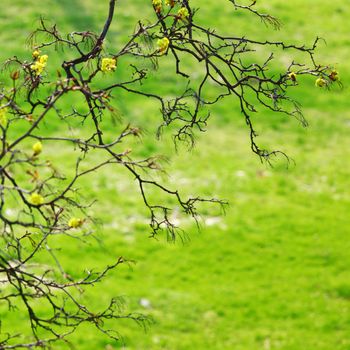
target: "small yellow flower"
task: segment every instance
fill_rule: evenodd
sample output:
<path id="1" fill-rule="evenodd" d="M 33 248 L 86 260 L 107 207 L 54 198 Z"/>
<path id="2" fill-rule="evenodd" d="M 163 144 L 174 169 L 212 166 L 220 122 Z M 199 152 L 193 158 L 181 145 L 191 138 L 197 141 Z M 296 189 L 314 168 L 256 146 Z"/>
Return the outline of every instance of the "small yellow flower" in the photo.
<path id="1" fill-rule="evenodd" d="M 170 42 L 168 38 L 166 37 L 165 37 L 161 39 L 158 39 L 157 44 L 158 48 L 158 52 L 162 55 L 162 54 L 166 53 L 167 50 Z"/>
<path id="2" fill-rule="evenodd" d="M 321 78 L 318 78 L 315 82 L 315 86 L 318 87 L 324 87 L 326 84 L 327 83 L 325 79 Z"/>
<path id="3" fill-rule="evenodd" d="M 292 72 L 288 74 L 288 76 L 294 83 L 297 79 L 297 74 L 294 72 Z"/>
<path id="4" fill-rule="evenodd" d="M 83 220 L 79 218 L 73 217 L 68 221 L 68 226 L 72 228 L 78 228 L 78 227 L 82 226 L 83 222 Z"/>
<path id="5" fill-rule="evenodd" d="M 180 8 L 177 14 L 178 18 L 182 19 L 183 20 L 187 19 L 189 16 L 189 12 L 187 8 L 185 7 L 181 7 L 183 8 Z"/>
<path id="6" fill-rule="evenodd" d="M 35 192 L 31 194 L 29 198 L 29 202 L 34 205 L 37 205 L 38 206 L 43 204 L 44 202 L 44 197 L 39 194 Z"/>
<path id="7" fill-rule="evenodd" d="M 116 68 L 116 59 L 112 58 L 103 58 L 102 60 L 101 67 L 101 71 L 104 72 L 110 72 L 115 70 Z"/>
<path id="8" fill-rule="evenodd" d="M 40 51 L 38 50 L 34 50 L 32 53 L 32 57 L 35 59 L 39 57 L 40 53 Z"/>
<path id="9" fill-rule="evenodd" d="M 42 55 L 41 57 L 39 54 L 36 58 L 36 60 L 30 67 L 34 73 L 38 76 L 43 72 L 46 66 L 48 59 L 48 55 Z"/>
<path id="10" fill-rule="evenodd" d="M 152 0 L 152 4 L 156 12 L 159 13 L 162 11 L 162 0 Z"/>
<path id="11" fill-rule="evenodd" d="M 7 125 L 8 120 L 7 118 L 7 114 L 8 108 L 6 107 L 0 106 L 0 124 L 4 129 Z"/>
<path id="12" fill-rule="evenodd" d="M 165 0 L 165 4 L 168 6 L 174 7 L 175 5 L 175 0 Z"/>
<path id="13" fill-rule="evenodd" d="M 38 60 L 40 63 L 45 65 L 47 63 L 48 59 L 48 55 L 41 55 L 43 56 L 38 56 Z"/>
<path id="14" fill-rule="evenodd" d="M 44 71 L 45 65 L 46 64 L 43 64 L 38 61 L 36 62 L 29 67 L 34 71 L 34 73 L 38 76 Z"/>
<path id="15" fill-rule="evenodd" d="M 34 143 L 32 147 L 34 154 L 35 155 L 37 155 L 41 153 L 43 148 L 42 144 L 39 140 L 38 142 Z"/>

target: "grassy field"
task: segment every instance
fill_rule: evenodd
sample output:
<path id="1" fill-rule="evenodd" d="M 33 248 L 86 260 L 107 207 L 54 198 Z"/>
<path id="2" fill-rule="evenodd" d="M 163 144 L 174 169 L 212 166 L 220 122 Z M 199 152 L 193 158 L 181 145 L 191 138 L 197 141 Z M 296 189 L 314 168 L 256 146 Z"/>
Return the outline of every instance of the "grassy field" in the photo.
<path id="1" fill-rule="evenodd" d="M 208 27 L 221 26 L 223 30 L 255 37 L 311 43 L 316 36 L 325 37 L 327 44 L 321 42 L 317 57 L 320 63 L 337 65 L 345 88 L 322 91 L 314 87 L 313 82 L 306 81 L 295 91 L 310 126 L 304 129 L 298 121 L 274 116 L 262 111 L 255 117 L 260 129 L 259 143 L 283 150 L 297 162 L 287 169 L 284 161 L 277 161 L 271 167 L 261 163 L 250 151 L 248 130 L 236 106 L 227 101 L 214 108 L 207 132 L 197 137 L 197 145 L 191 152 L 181 148 L 177 154 L 167 133 L 159 142 L 152 136 L 156 129 L 148 126 L 157 116 L 157 106 L 118 96 L 118 106 L 124 122 L 131 121 L 145 128 L 144 143 L 135 143 L 135 152 L 141 155 L 165 154 L 171 159 L 166 169 L 170 176 L 163 181 L 181 189 L 183 193 L 225 198 L 230 204 L 224 217 L 220 211 L 205 209 L 200 233 L 191 220 L 182 220 L 181 225 L 188 233 L 189 241 L 168 243 L 163 236 L 156 240 L 148 237 L 146 212 L 132 180 L 116 170 L 93 175 L 82 187 L 87 198 L 99 198 L 91 213 L 102 222 L 96 233 L 101 242 L 92 240 L 87 244 L 78 241 L 63 247 L 62 257 L 68 273 L 74 274 L 87 268 L 100 267 L 121 255 L 136 261 L 131 267 L 122 267 L 84 295 L 97 307 L 103 307 L 113 295 L 125 297 L 127 311 L 146 313 L 154 318 L 154 322 L 145 333 L 137 324 L 121 321 L 114 324 L 124 339 L 116 345 L 90 329 L 81 329 L 72 339 L 77 349 L 180 350 L 204 349 L 213 350 L 350 350 L 350 227 L 349 222 L 350 200 L 349 184 L 350 174 L 350 113 L 347 87 L 350 76 L 348 59 L 350 2 L 325 0 L 286 2 L 271 0 L 260 6 L 281 19 L 285 26 L 275 33 L 244 13 L 226 11 L 223 0 L 208 2 L 192 1 L 201 8 L 199 14 Z M 104 20 L 107 1 L 49 0 L 43 4 L 37 1 L 3 0 L 0 15 L 1 60 L 14 55 L 25 57 L 31 53 L 24 44 L 29 32 L 37 26 L 37 19 L 41 15 L 57 23 L 63 32 L 88 29 L 98 31 Z M 119 0 L 116 19 L 109 37 L 109 46 L 117 45 L 133 27 L 139 11 L 146 17 L 151 7 L 142 0 L 133 1 Z M 21 330 L 25 324 L 25 315 L 9 314 L 0 307 L 0 316 L 5 328 Z M 58 162 L 70 156 L 68 150 L 47 149 L 43 155 Z M 54 132 L 60 125 L 48 125 L 48 130 Z M 283 53 L 277 64 L 282 64 L 287 54 Z M 52 65 L 60 59 L 51 55 Z M 57 345 L 54 349 L 66 349 Z"/>

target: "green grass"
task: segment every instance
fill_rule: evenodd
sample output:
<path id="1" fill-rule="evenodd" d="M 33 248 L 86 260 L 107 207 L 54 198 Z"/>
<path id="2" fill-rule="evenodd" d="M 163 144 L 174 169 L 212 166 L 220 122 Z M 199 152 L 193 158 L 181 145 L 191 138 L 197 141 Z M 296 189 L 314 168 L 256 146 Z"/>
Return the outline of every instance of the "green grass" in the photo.
<path id="1" fill-rule="evenodd" d="M 193 222 L 180 217 L 182 226 L 188 232 L 189 241 L 170 244 L 162 236 L 157 240 L 148 238 L 147 215 L 132 179 L 118 169 L 102 171 L 80 185 L 87 198 L 98 198 L 98 203 L 91 210 L 91 214 L 103 222 L 95 231 L 102 243 L 92 240 L 87 244 L 73 240 L 56 242 L 62 249 L 60 254 L 68 273 L 79 274 L 86 268 L 101 267 L 121 255 L 136 261 L 132 268 L 124 266 L 87 292 L 83 300 L 91 300 L 92 306 L 103 308 L 112 296 L 125 296 L 127 310 L 152 315 L 155 321 L 145 334 L 138 325 L 122 321 L 113 324 L 123 337 L 126 350 L 187 350 L 198 349 L 221 350 L 330 350 L 350 350 L 350 228 L 348 219 L 350 207 L 349 179 L 350 171 L 349 159 L 350 155 L 348 92 L 349 69 L 348 58 L 350 4 L 339 0 L 318 0 L 317 5 L 298 0 L 289 3 L 271 0 L 262 5 L 271 13 L 281 18 L 285 26 L 278 32 L 273 32 L 244 13 L 223 11 L 224 0 L 200 4 L 203 22 L 212 27 L 218 24 L 224 30 L 258 37 L 311 43 L 316 35 L 327 39 L 327 46 L 321 44 L 318 55 L 320 63 L 338 64 L 345 88 L 326 92 L 316 89 L 310 81 L 302 82 L 295 91 L 310 125 L 306 130 L 295 120 L 282 118 L 262 111 L 256 118 L 260 128 L 260 143 L 286 151 L 297 163 L 286 170 L 284 161 L 277 161 L 272 168 L 261 163 L 249 150 L 248 130 L 234 103 L 228 100 L 214 108 L 207 133 L 197 136 L 197 145 L 195 150 L 175 152 L 167 132 L 160 141 L 153 140 L 154 127 L 149 127 L 149 121 L 157 118 L 157 107 L 149 103 L 140 105 L 140 100 L 121 95 L 116 102 L 124 122 L 131 121 L 145 128 L 144 144 L 136 141 L 133 150 L 142 157 L 153 153 L 169 155 L 171 163 L 166 166 L 169 176 L 164 182 L 182 189 L 184 195 L 193 193 L 227 199 L 231 203 L 223 217 L 218 210 L 205 208 L 201 232 L 197 232 Z M 99 29 L 104 20 L 106 1 L 46 1 L 44 6 L 36 1 L 29 1 L 3 0 L 0 18 L 3 28 L 0 33 L 2 47 L 0 59 L 16 54 L 24 58 L 29 52 L 24 45 L 28 33 L 35 27 L 39 14 L 56 22 L 63 31 Z M 111 47 L 119 42 L 134 25 L 134 20 L 141 8 L 145 17 L 150 6 L 141 0 L 130 2 L 120 0 L 120 14 L 114 22 L 109 40 Z M 82 329 L 72 338 L 78 350 L 123 348 L 122 342 L 115 344 L 99 335 L 94 329 Z M 0 307 L 0 316 L 4 328 L 23 330 L 26 316 L 13 312 L 9 314 Z M 68 145 L 60 151 L 45 144 L 44 156 L 60 164 L 71 151 Z M 143 308 L 139 303 L 142 298 L 150 301 L 151 309 Z M 56 121 L 47 127 L 50 133 L 61 127 Z M 50 64 L 58 63 L 60 58 L 51 56 Z M 156 73 L 149 86 L 158 85 Z M 53 349 L 67 349 L 58 345 Z"/>

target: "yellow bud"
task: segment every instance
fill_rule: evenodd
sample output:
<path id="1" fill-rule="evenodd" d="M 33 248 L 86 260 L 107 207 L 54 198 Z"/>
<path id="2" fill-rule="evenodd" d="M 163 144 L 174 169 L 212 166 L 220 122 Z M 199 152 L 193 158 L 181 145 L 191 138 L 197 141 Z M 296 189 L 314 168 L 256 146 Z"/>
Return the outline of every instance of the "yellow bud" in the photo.
<path id="1" fill-rule="evenodd" d="M 168 38 L 166 37 L 165 37 L 161 39 L 158 39 L 157 44 L 159 53 L 162 54 L 164 54 L 167 50 L 170 42 Z"/>
<path id="2" fill-rule="evenodd" d="M 8 108 L 6 107 L 0 106 L 0 127 L 1 125 L 4 129 L 7 125 L 8 121 L 7 116 L 7 112 Z"/>
<path id="3" fill-rule="evenodd" d="M 318 78 L 315 83 L 315 86 L 318 87 L 324 87 L 326 84 L 327 83 L 325 79 L 321 78 Z"/>
<path id="4" fill-rule="evenodd" d="M 68 226 L 72 228 L 78 228 L 78 227 L 82 226 L 83 222 L 83 220 L 79 218 L 73 217 L 68 221 Z"/>
<path id="5" fill-rule="evenodd" d="M 29 202 L 34 205 L 37 205 L 38 206 L 43 204 L 44 202 L 44 197 L 39 194 L 35 192 L 33 193 L 29 196 Z"/>
<path id="6" fill-rule="evenodd" d="M 36 155 L 37 155 L 41 153 L 43 148 L 42 143 L 40 141 L 36 142 L 35 144 L 33 144 L 32 148 L 35 156 Z"/>
<path id="7" fill-rule="evenodd" d="M 294 82 L 295 82 L 297 78 L 297 74 L 294 72 L 292 72 L 288 74 L 288 77 Z"/>

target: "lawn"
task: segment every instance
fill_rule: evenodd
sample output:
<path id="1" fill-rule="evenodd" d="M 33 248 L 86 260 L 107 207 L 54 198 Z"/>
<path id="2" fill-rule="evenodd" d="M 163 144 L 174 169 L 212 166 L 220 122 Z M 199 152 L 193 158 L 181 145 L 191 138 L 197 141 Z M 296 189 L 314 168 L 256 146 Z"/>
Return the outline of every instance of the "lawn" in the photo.
<path id="1" fill-rule="evenodd" d="M 132 147 L 137 155 L 164 154 L 169 158 L 163 182 L 180 189 L 185 196 L 192 194 L 222 198 L 229 202 L 225 215 L 218 208 L 205 206 L 199 232 L 194 222 L 179 215 L 177 219 L 186 232 L 186 239 L 168 243 L 165 237 L 149 238 L 147 214 L 133 179 L 117 168 L 111 168 L 94 175 L 80 185 L 85 197 L 98 200 L 89 213 L 102 223 L 94 228 L 96 238 L 86 242 L 63 239 L 54 242 L 67 272 L 78 276 L 84 269 L 101 268 L 120 255 L 136 262 L 128 266 L 122 266 L 81 298 L 102 309 L 112 297 L 123 296 L 127 311 L 146 313 L 155 321 L 145 330 L 130 321 L 115 322 L 111 326 L 117 329 L 123 339 L 116 344 L 90 328 L 81 328 L 71 339 L 76 349 L 181 350 L 203 349 L 214 350 L 350 350 L 350 227 L 349 222 L 350 200 L 349 184 L 350 168 L 350 112 L 348 98 L 349 65 L 348 60 L 350 3 L 338 0 L 330 2 L 325 0 L 284 2 L 273 0 L 257 5 L 280 18 L 284 24 L 280 31 L 274 31 L 247 14 L 226 7 L 226 0 L 202 2 L 193 0 L 192 5 L 201 9 L 198 14 L 205 25 L 240 35 L 311 44 L 316 36 L 323 37 L 317 56 L 319 63 L 335 65 L 340 72 L 344 87 L 328 91 L 315 88 L 313 81 L 301 81 L 294 93 L 302 105 L 309 127 L 305 128 L 295 119 L 272 115 L 261 110 L 255 118 L 260 135 L 258 139 L 261 144 L 283 150 L 295 161 L 289 165 L 282 159 L 276 159 L 271 166 L 263 163 L 250 150 L 248 129 L 235 103 L 227 99 L 213 108 L 207 132 L 197 135 L 195 148 L 191 150 L 181 146 L 176 153 L 169 131 L 158 141 L 154 136 L 158 121 L 157 106 L 125 95 L 115 97 L 122 124 L 131 122 L 144 129 L 143 142 L 135 141 Z M 107 1 L 49 0 L 43 3 L 37 1 L 3 0 L 0 18 L 1 60 L 14 55 L 29 57 L 31 51 L 25 45 L 28 34 L 36 27 L 40 15 L 56 23 L 63 32 L 88 29 L 98 31 L 103 24 Z M 151 5 L 141 0 L 129 1 L 119 0 L 117 14 L 107 41 L 111 48 L 121 42 L 133 28 L 139 12 L 146 17 L 152 15 Z M 14 329 L 25 332 L 26 316 L 15 311 L 10 313 L 0 304 L 0 317 L 4 331 Z M 62 171 L 69 170 L 69 146 L 60 149 L 46 145 L 43 156 L 59 164 Z M 147 84 L 169 92 L 173 81 L 165 79 L 168 65 L 165 57 L 164 65 Z M 54 121 L 46 126 L 48 134 L 65 127 Z M 53 68 L 65 52 L 50 55 L 50 63 Z M 288 53 L 281 52 L 275 67 L 284 64 Z M 53 349 L 66 349 L 68 345 L 55 345 Z"/>

